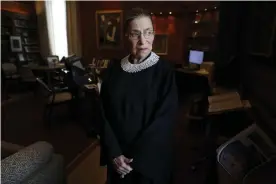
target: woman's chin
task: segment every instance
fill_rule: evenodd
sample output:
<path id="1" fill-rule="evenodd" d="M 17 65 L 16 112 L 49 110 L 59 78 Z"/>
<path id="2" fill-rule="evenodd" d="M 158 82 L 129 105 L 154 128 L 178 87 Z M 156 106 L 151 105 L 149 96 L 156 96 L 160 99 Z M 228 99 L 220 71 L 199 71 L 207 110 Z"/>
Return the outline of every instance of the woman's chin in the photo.
<path id="1" fill-rule="evenodd" d="M 147 57 L 150 52 L 150 50 L 146 49 L 148 50 L 140 50 L 138 55 L 142 58 L 146 57 L 146 55 Z"/>

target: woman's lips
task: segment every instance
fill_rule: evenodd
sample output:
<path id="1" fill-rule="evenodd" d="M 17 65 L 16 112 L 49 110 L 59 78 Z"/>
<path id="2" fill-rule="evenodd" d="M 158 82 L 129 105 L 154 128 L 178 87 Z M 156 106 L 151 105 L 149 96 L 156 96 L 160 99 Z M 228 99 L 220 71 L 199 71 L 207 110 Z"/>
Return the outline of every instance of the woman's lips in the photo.
<path id="1" fill-rule="evenodd" d="M 142 51 L 146 51 L 148 49 L 146 48 L 138 48 L 138 50 Z"/>

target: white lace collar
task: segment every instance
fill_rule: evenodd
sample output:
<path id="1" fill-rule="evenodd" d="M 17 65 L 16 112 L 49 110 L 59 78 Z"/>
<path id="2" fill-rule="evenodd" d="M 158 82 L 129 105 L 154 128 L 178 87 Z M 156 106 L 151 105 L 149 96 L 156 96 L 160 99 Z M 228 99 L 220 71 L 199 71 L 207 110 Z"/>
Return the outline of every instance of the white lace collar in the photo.
<path id="1" fill-rule="evenodd" d="M 121 68 L 125 71 L 131 73 L 135 73 L 146 69 L 156 64 L 159 60 L 159 56 L 153 52 L 151 52 L 151 54 L 146 60 L 141 63 L 137 64 L 133 64 L 129 62 L 129 57 L 130 55 L 127 56 L 121 60 Z"/>

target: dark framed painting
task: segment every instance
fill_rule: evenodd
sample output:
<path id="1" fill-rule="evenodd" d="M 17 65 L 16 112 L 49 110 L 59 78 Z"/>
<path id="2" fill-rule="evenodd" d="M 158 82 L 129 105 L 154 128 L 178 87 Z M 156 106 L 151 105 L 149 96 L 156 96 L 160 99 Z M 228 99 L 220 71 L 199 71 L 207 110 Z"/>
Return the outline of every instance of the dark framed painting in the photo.
<path id="1" fill-rule="evenodd" d="M 96 35 L 97 45 L 98 49 L 119 49 L 123 48 L 123 22 L 122 24 L 123 12 L 120 10 L 109 10 L 107 11 L 96 11 L 95 18 L 96 16 Z"/>
<path id="2" fill-rule="evenodd" d="M 153 52 L 154 52 L 159 55 L 167 55 L 168 53 L 168 35 L 166 34 L 156 34 L 154 39 L 153 48 Z"/>

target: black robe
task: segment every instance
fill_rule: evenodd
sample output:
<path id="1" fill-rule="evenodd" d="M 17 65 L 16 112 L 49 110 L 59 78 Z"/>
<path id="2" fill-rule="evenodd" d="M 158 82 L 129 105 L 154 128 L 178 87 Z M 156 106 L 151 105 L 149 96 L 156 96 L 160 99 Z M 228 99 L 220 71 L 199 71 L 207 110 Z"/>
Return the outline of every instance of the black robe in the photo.
<path id="1" fill-rule="evenodd" d="M 121 68 L 120 61 L 115 61 L 108 69 L 102 83 L 101 94 L 104 121 L 101 133 L 101 165 L 106 164 L 111 167 L 111 160 L 116 157 L 123 154 L 128 158 L 133 158 L 131 165 L 135 169 L 131 172 L 137 172 L 143 176 L 152 180 L 156 183 L 168 183 L 171 177 L 172 161 L 172 144 L 174 121 L 174 117 L 177 106 L 177 93 L 174 76 L 174 70 L 170 63 L 160 59 L 155 65 L 136 73 L 130 73 L 125 71 Z"/>

